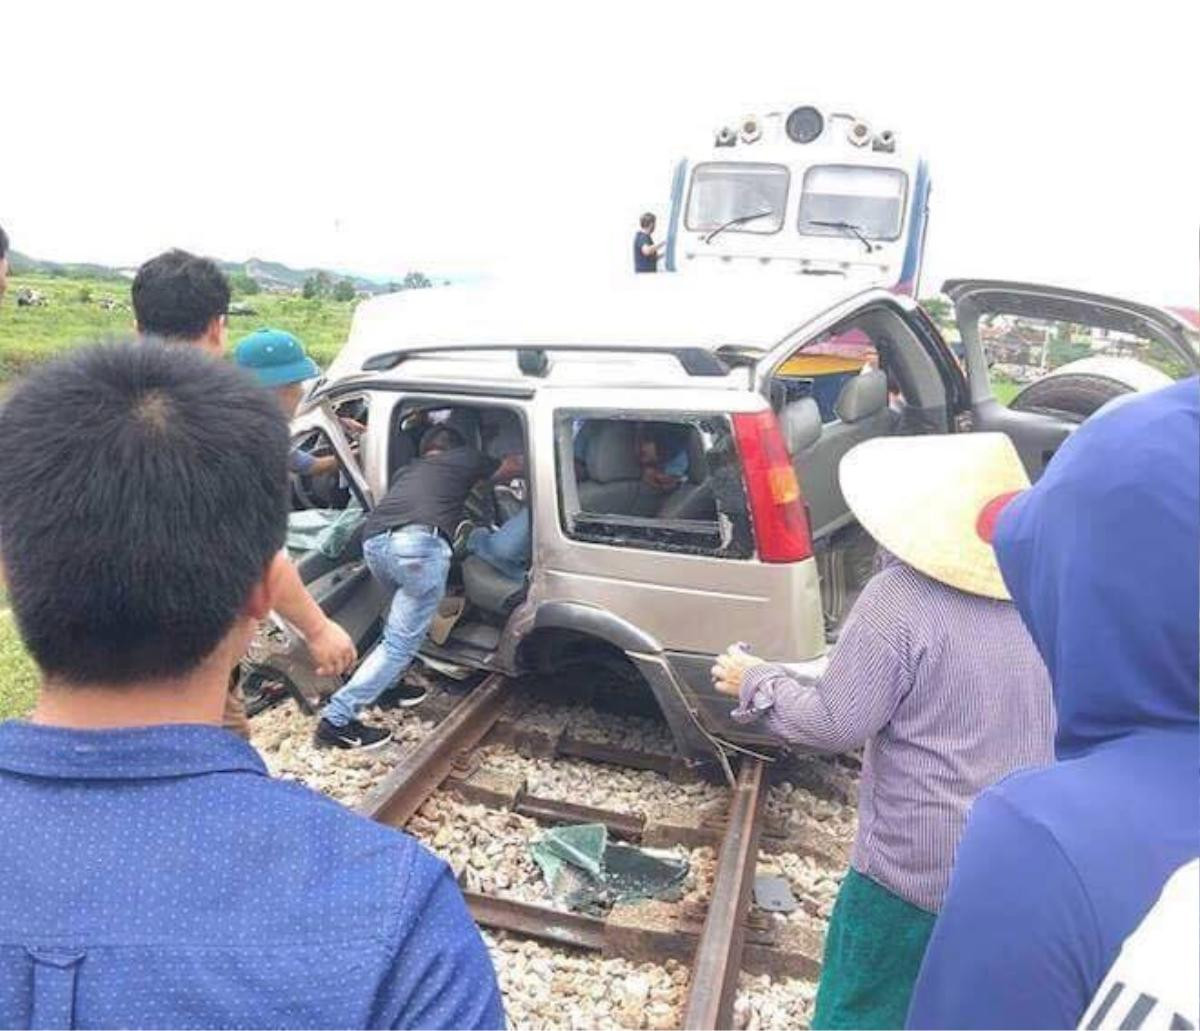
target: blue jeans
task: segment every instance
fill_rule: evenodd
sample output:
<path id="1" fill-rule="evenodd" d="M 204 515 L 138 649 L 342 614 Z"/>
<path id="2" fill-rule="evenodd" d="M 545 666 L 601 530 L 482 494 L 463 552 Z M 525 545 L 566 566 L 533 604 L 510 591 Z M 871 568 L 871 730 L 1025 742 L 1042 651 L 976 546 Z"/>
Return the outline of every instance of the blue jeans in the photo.
<path id="1" fill-rule="evenodd" d="M 469 536 L 466 545 L 467 552 L 482 559 L 510 578 L 523 579 L 531 563 L 531 533 L 530 512 L 526 506 L 496 529 L 476 528 Z"/>
<path id="2" fill-rule="evenodd" d="M 360 665 L 349 682 L 331 697 L 320 715 L 334 725 L 340 727 L 352 721 L 361 709 L 371 704 L 386 690 L 396 684 L 424 640 L 444 593 L 451 557 L 451 547 L 443 538 L 423 528 L 404 527 L 369 539 L 363 545 L 364 557 L 371 572 L 384 586 L 395 589 L 384 627 L 381 641 Z"/>

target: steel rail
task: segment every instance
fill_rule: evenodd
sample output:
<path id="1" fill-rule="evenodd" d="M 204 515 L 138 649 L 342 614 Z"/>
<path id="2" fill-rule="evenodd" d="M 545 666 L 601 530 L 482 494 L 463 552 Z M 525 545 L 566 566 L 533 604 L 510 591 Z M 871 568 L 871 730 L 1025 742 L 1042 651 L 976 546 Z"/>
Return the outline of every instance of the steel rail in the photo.
<path id="1" fill-rule="evenodd" d="M 480 684 L 445 717 L 421 743 L 408 754 L 367 797 L 356 811 L 370 819 L 396 827 L 402 827 L 446 778 L 460 753 L 475 746 L 498 720 L 504 709 L 511 683 L 507 677 L 494 673 Z"/>
<path id="2" fill-rule="evenodd" d="M 681 1027 L 694 1030 L 732 1027 L 732 1010 L 745 942 L 745 923 L 753 886 L 765 798 L 766 768 L 762 760 L 745 758 L 739 768 L 706 915 L 692 966 L 690 983 Z"/>
<path id="3" fill-rule="evenodd" d="M 481 925 L 509 931 L 540 940 L 595 951 L 602 951 L 605 945 L 606 925 L 604 920 L 576 913 L 558 910 L 509 898 L 464 890 L 463 894 L 473 918 Z"/>

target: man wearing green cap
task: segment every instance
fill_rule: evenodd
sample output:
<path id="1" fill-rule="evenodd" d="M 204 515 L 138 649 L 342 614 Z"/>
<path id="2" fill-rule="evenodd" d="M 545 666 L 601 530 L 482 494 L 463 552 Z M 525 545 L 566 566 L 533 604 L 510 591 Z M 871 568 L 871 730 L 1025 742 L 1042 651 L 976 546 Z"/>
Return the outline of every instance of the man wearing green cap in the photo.
<path id="1" fill-rule="evenodd" d="M 237 365 L 253 374 L 262 385 L 274 391 L 285 414 L 289 419 L 293 416 L 303 394 L 303 382 L 318 376 L 320 371 L 313 359 L 307 355 L 300 341 L 290 333 L 277 329 L 263 328 L 245 337 L 236 345 L 235 360 Z M 292 473 L 309 476 L 326 474 L 337 471 L 337 458 L 333 455 L 317 457 L 295 447 L 291 453 L 289 462 Z"/>

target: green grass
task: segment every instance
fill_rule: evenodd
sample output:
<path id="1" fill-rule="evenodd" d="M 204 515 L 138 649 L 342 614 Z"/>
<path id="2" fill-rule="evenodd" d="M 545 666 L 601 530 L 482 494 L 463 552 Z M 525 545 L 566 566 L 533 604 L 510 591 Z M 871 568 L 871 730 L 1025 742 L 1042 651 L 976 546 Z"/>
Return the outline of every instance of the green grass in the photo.
<path id="1" fill-rule="evenodd" d="M 1021 384 L 1003 377 L 993 377 L 992 382 L 992 389 L 997 400 L 1003 405 L 1007 406 L 1022 388 Z"/>
<path id="2" fill-rule="evenodd" d="M 134 331 L 132 310 L 105 311 L 99 303 L 109 298 L 130 309 L 130 284 L 124 280 L 53 277 L 45 275 L 10 276 L 8 290 L 0 315 L 0 381 L 11 378 L 73 346 L 103 338 L 129 337 Z M 253 316 L 229 316 L 230 347 L 246 334 L 265 325 L 284 329 L 298 336 L 314 359 L 323 366 L 330 362 L 348 335 L 354 302 L 339 302 L 328 299 L 308 299 L 291 295 L 262 293 L 237 299 L 256 309 Z M 47 297 L 46 307 L 17 307 L 15 294 L 23 288 L 33 288 Z"/>
<path id="3" fill-rule="evenodd" d="M 5 609 L 3 598 L 0 594 L 0 720 L 26 715 L 32 708 L 35 699 L 38 676 L 36 669 L 22 646 L 11 611 Z"/>

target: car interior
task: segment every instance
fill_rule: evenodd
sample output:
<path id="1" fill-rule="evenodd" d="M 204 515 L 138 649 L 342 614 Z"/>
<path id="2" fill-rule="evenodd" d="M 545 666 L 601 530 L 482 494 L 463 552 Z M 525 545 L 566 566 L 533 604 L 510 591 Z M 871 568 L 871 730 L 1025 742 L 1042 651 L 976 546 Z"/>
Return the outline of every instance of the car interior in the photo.
<path id="1" fill-rule="evenodd" d="M 807 507 L 812 538 L 820 575 L 828 634 L 832 638 L 873 569 L 875 543 L 855 521 L 842 493 L 839 476 L 840 462 L 851 449 L 866 440 L 889 435 L 945 432 L 948 427 L 947 389 L 932 356 L 909 326 L 896 313 L 883 309 L 862 313 L 802 346 L 778 368 L 770 393 Z"/>

